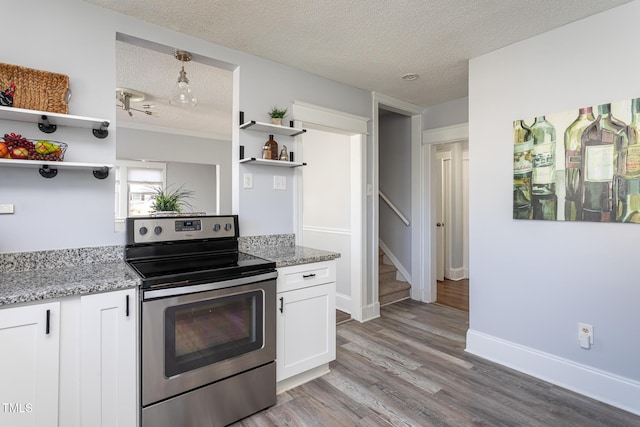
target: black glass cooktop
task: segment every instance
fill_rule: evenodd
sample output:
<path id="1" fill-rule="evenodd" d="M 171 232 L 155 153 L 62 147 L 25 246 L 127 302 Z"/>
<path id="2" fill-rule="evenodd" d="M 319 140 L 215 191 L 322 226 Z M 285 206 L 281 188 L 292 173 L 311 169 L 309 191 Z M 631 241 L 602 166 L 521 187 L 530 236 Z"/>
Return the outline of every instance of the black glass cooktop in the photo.
<path id="1" fill-rule="evenodd" d="M 142 287 L 146 288 L 159 285 L 183 284 L 193 284 L 217 281 L 258 274 L 275 270 L 275 262 L 270 261 L 241 252 L 217 252 L 213 253 L 203 253 L 156 258 L 131 260 L 127 261 L 142 280 Z"/>

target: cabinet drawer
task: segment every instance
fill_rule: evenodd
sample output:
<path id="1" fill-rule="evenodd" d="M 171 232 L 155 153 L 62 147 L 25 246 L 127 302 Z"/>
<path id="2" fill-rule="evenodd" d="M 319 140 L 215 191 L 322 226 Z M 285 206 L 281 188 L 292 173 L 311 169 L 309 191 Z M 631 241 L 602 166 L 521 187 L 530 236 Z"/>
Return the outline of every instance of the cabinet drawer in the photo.
<path id="1" fill-rule="evenodd" d="M 335 282 L 336 274 L 335 260 L 322 262 L 312 263 L 286 267 L 278 268 L 277 288 L 277 292 L 284 292 L 332 282 Z"/>

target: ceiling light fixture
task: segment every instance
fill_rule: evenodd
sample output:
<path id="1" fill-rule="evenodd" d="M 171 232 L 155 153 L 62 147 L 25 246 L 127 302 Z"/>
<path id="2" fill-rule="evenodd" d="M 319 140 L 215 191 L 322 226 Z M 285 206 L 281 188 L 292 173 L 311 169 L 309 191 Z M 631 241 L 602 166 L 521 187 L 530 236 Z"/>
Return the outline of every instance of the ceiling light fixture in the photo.
<path id="1" fill-rule="evenodd" d="M 419 77 L 420 76 L 416 73 L 408 73 L 402 76 L 402 78 L 403 80 L 408 81 L 414 81 L 418 79 Z"/>
<path id="2" fill-rule="evenodd" d="M 116 88 L 116 99 L 121 103 L 120 107 L 128 113 L 130 117 L 134 117 L 132 111 L 135 111 L 143 113 L 147 115 L 157 116 L 157 113 L 148 110 L 153 106 L 149 105 L 143 105 L 144 109 L 140 109 L 131 107 L 131 102 L 141 102 L 146 99 L 146 95 L 139 91 L 133 89 L 125 88 Z"/>
<path id="3" fill-rule="evenodd" d="M 192 61 L 192 56 L 189 52 L 178 50 L 176 50 L 174 54 L 175 58 L 183 63 L 182 66 L 177 83 L 171 92 L 169 99 L 170 104 L 178 106 L 190 106 L 195 107 L 197 104 L 197 100 L 193 94 L 184 68 L 184 62 Z"/>

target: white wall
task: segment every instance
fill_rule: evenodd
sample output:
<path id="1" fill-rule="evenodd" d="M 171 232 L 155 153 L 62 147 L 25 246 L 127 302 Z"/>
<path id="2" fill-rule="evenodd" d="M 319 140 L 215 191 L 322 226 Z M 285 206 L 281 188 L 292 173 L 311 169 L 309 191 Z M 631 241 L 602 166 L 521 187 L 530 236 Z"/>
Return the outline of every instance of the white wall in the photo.
<path id="1" fill-rule="evenodd" d="M 351 249 L 351 238 L 354 226 L 351 222 L 351 182 L 351 142 L 349 136 L 310 128 L 305 135 L 303 160 L 308 165 L 303 168 L 302 184 L 303 190 L 302 222 L 303 230 L 301 242 L 304 246 L 341 253 L 341 257 L 336 260 L 336 301 L 339 309 L 350 312 L 351 286 L 351 269 L 357 267 L 352 265 Z"/>
<path id="2" fill-rule="evenodd" d="M 512 220 L 512 120 L 519 118 L 577 109 L 581 106 L 632 98 L 640 96 L 639 59 L 637 55 L 637 21 L 640 16 L 640 2 L 636 1 L 502 49 L 470 61 L 469 123 L 470 135 L 470 329 L 468 335 L 467 350 L 640 414 L 640 342 L 637 331 L 640 320 L 640 286 L 637 270 L 640 227 L 632 224 L 620 224 L 519 221 Z M 594 325 L 595 343 L 590 350 L 580 349 L 578 342 L 578 321 Z"/>
<path id="3" fill-rule="evenodd" d="M 469 98 L 465 97 L 425 108 L 423 116 L 423 129 L 434 129 L 463 123 L 467 123 L 469 118 L 468 109 Z"/>
<path id="4" fill-rule="evenodd" d="M 108 22 L 97 17 L 94 8 L 81 1 L 70 2 L 28 1 L 11 0 L 2 4 L 14 16 L 28 17 L 30 30 L 15 36 L 3 35 L 2 62 L 67 74 L 73 95 L 69 106 L 70 114 L 112 119 L 115 112 L 113 95 L 115 68 L 114 33 L 108 29 Z M 29 250 L 91 246 L 117 244 L 123 241 L 122 236 L 114 234 L 114 178 L 112 173 L 106 180 L 95 180 L 89 171 L 72 171 L 60 170 L 58 176 L 52 179 L 41 178 L 36 169 L 0 168 L 0 203 L 15 204 L 15 215 L 0 215 L 0 252 L 13 252 Z M 61 128 L 47 137 L 70 144 L 64 160 L 113 164 L 115 159 L 115 133 L 113 124 L 106 139 L 95 139 L 87 129 Z M 34 124 L 0 121 L 0 130 L 18 132 L 30 138 L 41 138 L 43 135 Z M 56 30 L 51 30 L 54 21 Z"/>
<path id="5" fill-rule="evenodd" d="M 67 74 L 70 78 L 73 93 L 69 114 L 110 119 L 112 123 L 109 136 L 106 140 L 97 140 L 84 129 L 60 129 L 50 138 L 68 142 L 67 161 L 114 163 L 116 134 L 113 92 L 116 71 L 115 56 L 116 32 L 182 49 L 237 65 L 238 85 L 236 89 L 239 109 L 245 111 L 247 120 L 267 121 L 266 113 L 272 105 L 291 106 L 294 100 L 302 100 L 366 117 L 371 117 L 371 94 L 367 92 L 269 61 L 216 45 L 91 5 L 79 0 L 9 0 L 2 4 L 13 16 L 28 17 L 28 30 L 3 45 L 2 62 Z M 15 215 L 0 215 L 0 252 L 6 252 L 123 244 L 124 235 L 113 231 L 114 207 L 114 175 L 103 181 L 95 180 L 89 172 L 61 171 L 57 178 L 45 180 L 32 169 L 0 168 L 0 203 L 15 203 Z M 261 193 L 239 190 L 240 231 L 244 235 L 294 233 L 293 214 L 294 190 L 290 187 L 283 193 L 268 189 Z M 237 145 L 245 145 L 247 153 L 256 152 L 268 136 L 252 131 L 241 131 L 232 151 L 234 162 L 238 159 Z M 34 125 L 0 121 L 0 130 L 10 130 L 35 138 L 42 136 Z M 274 170 L 253 168 L 254 183 L 272 182 Z M 240 176 L 251 167 L 242 165 L 234 171 Z M 46 226 L 40 225 L 46 217 Z M 55 31 L 50 29 L 55 22 Z"/>

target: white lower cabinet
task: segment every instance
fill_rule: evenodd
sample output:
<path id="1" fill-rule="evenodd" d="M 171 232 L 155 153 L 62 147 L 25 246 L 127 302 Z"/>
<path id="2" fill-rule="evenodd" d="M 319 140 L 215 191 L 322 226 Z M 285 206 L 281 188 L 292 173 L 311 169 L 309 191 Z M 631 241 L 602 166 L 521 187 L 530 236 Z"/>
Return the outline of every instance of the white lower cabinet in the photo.
<path id="1" fill-rule="evenodd" d="M 328 371 L 328 363 L 335 359 L 336 351 L 335 307 L 335 260 L 288 267 L 278 268 L 277 319 L 277 351 L 276 362 L 278 390 L 280 392 L 309 380 Z"/>
<path id="2" fill-rule="evenodd" d="M 137 301 L 135 288 L 77 297 L 66 297 L 54 302 L 38 303 L 0 309 L 0 426 L 25 427 L 85 427 L 135 427 L 137 423 Z"/>
<path id="3" fill-rule="evenodd" d="M 0 309 L 0 426 L 25 427 L 46 427 L 58 425 L 59 346 L 60 341 L 59 318 L 61 305 L 57 302 Z"/>
<path id="4" fill-rule="evenodd" d="M 104 427 L 134 427 L 136 423 L 137 402 L 136 397 L 136 329 L 137 309 L 135 289 L 124 290 L 85 296 L 81 297 L 81 314 L 80 355 L 81 363 L 80 370 L 81 426 Z"/>

